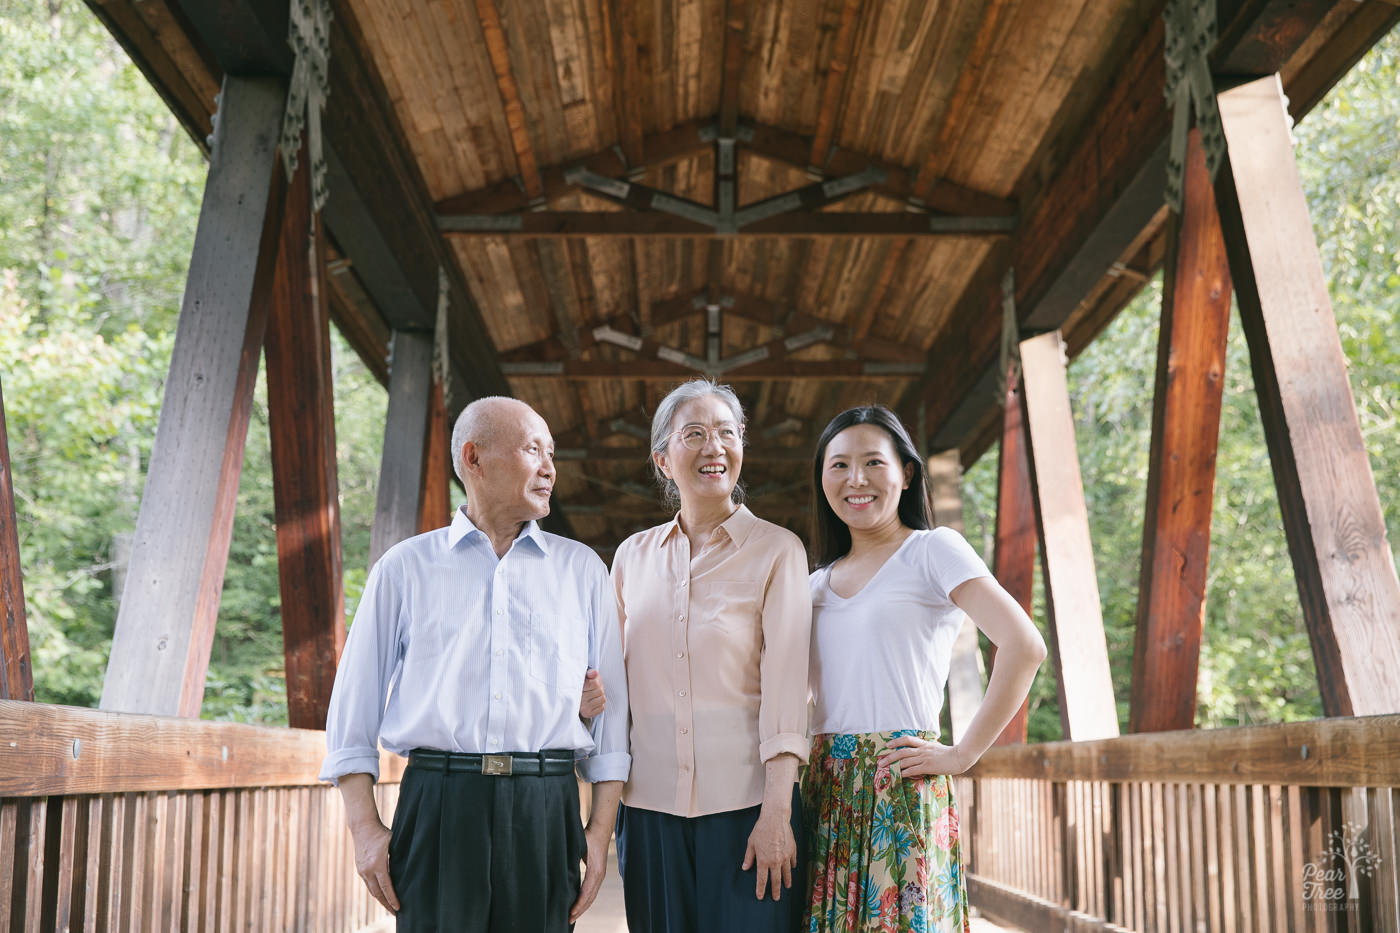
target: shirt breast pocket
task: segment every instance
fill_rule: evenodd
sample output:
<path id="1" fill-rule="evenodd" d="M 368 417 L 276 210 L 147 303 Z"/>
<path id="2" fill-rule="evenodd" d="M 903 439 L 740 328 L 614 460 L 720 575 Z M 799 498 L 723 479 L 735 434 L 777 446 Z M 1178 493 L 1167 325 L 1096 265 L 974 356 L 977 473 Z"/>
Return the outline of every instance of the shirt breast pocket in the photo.
<path id="1" fill-rule="evenodd" d="M 695 584 L 695 600 L 691 607 L 692 621 L 697 628 L 710 628 L 732 635 L 752 635 L 756 637 L 760 629 L 763 590 L 761 584 L 754 582 L 715 582 Z"/>
<path id="2" fill-rule="evenodd" d="M 532 613 L 530 639 L 526 672 L 535 680 L 565 695 L 581 696 L 583 680 L 587 667 L 586 624 L 574 616 L 549 613 Z"/>

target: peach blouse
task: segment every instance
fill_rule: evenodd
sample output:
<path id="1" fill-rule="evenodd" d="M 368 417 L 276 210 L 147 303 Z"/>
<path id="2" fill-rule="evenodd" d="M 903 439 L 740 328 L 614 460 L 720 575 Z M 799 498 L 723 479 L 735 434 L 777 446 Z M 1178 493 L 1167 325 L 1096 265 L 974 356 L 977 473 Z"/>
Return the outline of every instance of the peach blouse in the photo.
<path id="1" fill-rule="evenodd" d="M 618 547 L 611 572 L 623 627 L 629 703 L 632 768 L 623 799 L 628 806 L 691 817 L 745 808 L 762 802 L 766 761 L 786 752 L 806 761 L 809 641 L 812 617 L 805 550 L 796 535 L 740 507 L 694 556 L 677 520 L 632 535 Z"/>

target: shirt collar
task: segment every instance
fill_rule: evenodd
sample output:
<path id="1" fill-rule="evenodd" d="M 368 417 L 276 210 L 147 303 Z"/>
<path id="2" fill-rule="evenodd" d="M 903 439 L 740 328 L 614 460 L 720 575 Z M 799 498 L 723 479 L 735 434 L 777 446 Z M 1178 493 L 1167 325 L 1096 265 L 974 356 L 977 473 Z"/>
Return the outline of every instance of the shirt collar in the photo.
<path id="1" fill-rule="evenodd" d="M 448 534 L 448 548 L 455 548 L 458 543 L 474 534 L 480 534 L 483 538 L 487 538 L 486 533 L 477 526 L 467 515 L 465 505 L 455 510 Z M 531 540 L 542 553 L 547 554 L 549 550 L 546 536 L 536 521 L 532 520 L 525 525 L 516 540 L 526 539 Z"/>
<path id="2" fill-rule="evenodd" d="M 741 547 L 756 525 L 758 520 L 746 506 L 741 504 L 730 517 L 723 522 L 719 526 L 737 547 Z M 664 547 L 674 535 L 680 533 L 679 522 L 679 512 L 665 527 L 658 540 L 658 547 Z"/>

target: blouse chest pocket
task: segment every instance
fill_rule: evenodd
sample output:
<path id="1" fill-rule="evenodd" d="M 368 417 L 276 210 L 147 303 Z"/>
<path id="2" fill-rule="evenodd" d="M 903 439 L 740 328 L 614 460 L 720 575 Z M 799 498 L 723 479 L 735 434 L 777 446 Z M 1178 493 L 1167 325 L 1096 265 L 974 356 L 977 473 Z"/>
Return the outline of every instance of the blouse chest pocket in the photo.
<path id="1" fill-rule="evenodd" d="M 690 609 L 693 624 L 698 627 L 713 627 L 729 632 L 757 632 L 761 618 L 763 589 L 758 582 L 709 582 L 694 584 Z"/>

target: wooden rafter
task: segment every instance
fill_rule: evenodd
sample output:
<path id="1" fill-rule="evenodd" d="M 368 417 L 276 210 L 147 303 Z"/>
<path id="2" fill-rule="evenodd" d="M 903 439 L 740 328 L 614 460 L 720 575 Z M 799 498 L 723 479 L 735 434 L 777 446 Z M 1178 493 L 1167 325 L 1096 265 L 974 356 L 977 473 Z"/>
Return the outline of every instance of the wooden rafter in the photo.
<path id="1" fill-rule="evenodd" d="M 492 66 L 518 166 L 521 184 L 527 197 L 532 201 L 538 201 L 544 197 L 544 188 L 522 103 L 511 65 L 508 45 L 496 0 L 476 0 L 476 9 Z"/>
<path id="2" fill-rule="evenodd" d="M 642 97 L 641 90 L 642 86 L 635 12 L 631 0 L 610 0 L 603 5 L 609 16 L 612 29 L 607 32 L 608 44 L 606 52 L 612 65 L 614 109 L 616 116 L 619 147 L 629 170 L 635 170 L 643 166 L 653 151 L 653 142 L 644 137 L 641 111 Z"/>
<path id="3" fill-rule="evenodd" d="M 724 45 L 718 129 L 721 136 L 732 138 L 738 127 L 739 95 L 743 67 L 747 5 L 746 0 L 726 0 L 724 18 Z"/>
<path id="4" fill-rule="evenodd" d="M 439 228 L 444 234 L 462 237 L 538 238 L 675 237 L 697 239 L 725 236 L 794 237 L 1000 237 L 1009 235 L 1016 227 L 1015 218 L 1002 216 L 941 216 L 890 212 L 788 213 L 759 220 L 728 234 L 704 222 L 660 212 L 541 211 L 506 215 L 439 215 Z"/>
<path id="5" fill-rule="evenodd" d="M 808 163 L 812 171 L 823 172 L 831 152 L 837 117 L 855 44 L 863 0 L 845 0 L 830 60 L 824 82 Z"/>
<path id="6" fill-rule="evenodd" d="M 556 461 L 610 461 L 629 461 L 644 465 L 649 460 L 650 450 L 649 446 L 634 444 L 625 446 L 607 445 L 596 445 L 585 447 L 570 447 L 560 446 L 556 443 L 555 457 Z M 747 460 L 809 463 L 812 453 L 807 445 L 788 447 L 765 444 L 745 447 L 744 456 Z"/>
<path id="7" fill-rule="evenodd" d="M 904 381 L 918 378 L 923 372 L 921 365 L 870 360 L 803 361 L 785 359 L 774 361 L 763 361 L 725 371 L 723 375 L 726 382 L 750 382 L 774 379 L 798 381 L 802 380 L 875 382 Z M 660 382 L 685 380 L 704 372 L 703 368 L 660 360 L 605 361 L 580 359 L 533 363 L 503 363 L 502 370 L 509 379 L 614 381 L 627 379 Z"/>

